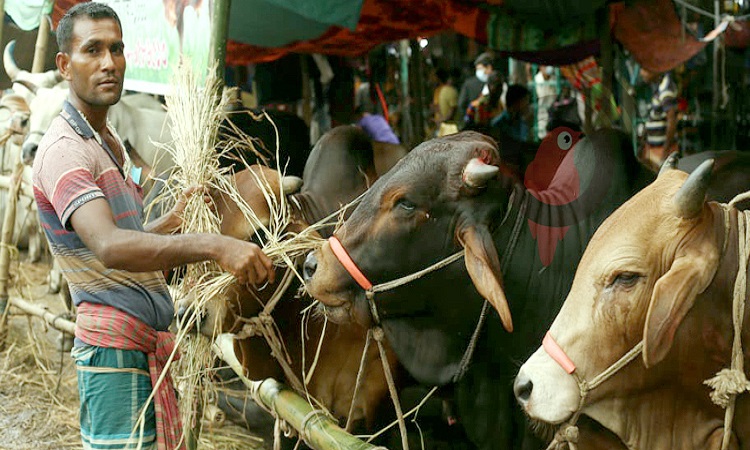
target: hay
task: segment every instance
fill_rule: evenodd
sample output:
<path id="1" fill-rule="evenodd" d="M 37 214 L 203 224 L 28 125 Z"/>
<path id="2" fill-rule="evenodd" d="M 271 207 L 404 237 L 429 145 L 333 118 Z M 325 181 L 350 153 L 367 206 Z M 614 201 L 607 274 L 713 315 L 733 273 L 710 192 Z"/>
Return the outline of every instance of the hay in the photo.
<path id="1" fill-rule="evenodd" d="M 5 350 L 0 353 L 0 448 L 9 450 L 35 448 L 64 449 L 82 449 L 79 433 L 77 384 L 74 365 L 68 354 L 61 354 L 54 350 L 54 340 L 60 335 L 55 331 L 48 332 L 43 322 L 26 316 L 11 314 L 8 323 L 8 333 Z M 27 292 L 38 301 L 53 305 L 57 301 L 53 296 L 45 295 L 46 286 L 41 284 L 26 286 L 16 285 L 19 291 Z M 43 265 L 26 270 L 32 273 L 41 272 Z"/>

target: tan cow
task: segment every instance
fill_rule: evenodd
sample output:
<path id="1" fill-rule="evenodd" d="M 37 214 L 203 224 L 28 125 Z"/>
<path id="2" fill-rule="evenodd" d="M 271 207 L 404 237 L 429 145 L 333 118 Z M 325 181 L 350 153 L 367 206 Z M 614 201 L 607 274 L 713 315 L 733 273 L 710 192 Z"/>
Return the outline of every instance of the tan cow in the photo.
<path id="1" fill-rule="evenodd" d="M 571 290 L 542 347 L 535 352 L 521 368 L 514 385 L 515 395 L 530 418 L 554 424 L 566 423 L 578 409 L 614 432 L 630 449 L 720 449 L 723 432 L 724 410 L 713 404 L 709 397 L 710 390 L 703 382 L 729 366 L 733 336 L 732 314 L 733 288 L 738 270 L 738 211 L 732 208 L 726 220 L 721 204 L 704 202 L 713 160 L 706 162 L 689 177 L 679 170 L 666 170 L 657 180 L 619 208 L 600 227 L 590 242 L 578 267 Z M 750 396 L 739 395 L 729 449 L 750 449 Z M 577 379 L 591 382 L 642 341 L 642 352 L 632 352 L 634 359 L 582 397 Z M 741 337 L 747 353 L 750 344 L 750 328 L 745 326 Z M 564 370 L 565 358 L 573 365 Z M 746 324 L 750 308 L 746 308 L 744 315 Z"/>

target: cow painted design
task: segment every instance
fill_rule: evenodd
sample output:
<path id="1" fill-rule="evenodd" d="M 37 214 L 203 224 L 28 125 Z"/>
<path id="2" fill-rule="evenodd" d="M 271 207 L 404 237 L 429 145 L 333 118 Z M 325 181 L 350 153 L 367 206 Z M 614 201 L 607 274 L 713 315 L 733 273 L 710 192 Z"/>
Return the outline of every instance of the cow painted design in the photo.
<path id="1" fill-rule="evenodd" d="M 543 203 L 551 205 L 564 205 L 578 198 L 580 191 L 580 178 L 573 159 L 573 153 L 578 142 L 582 137 L 581 133 L 566 127 L 558 127 L 549 133 L 542 141 L 533 161 L 528 165 L 524 178 L 524 184 L 530 194 Z M 545 267 L 551 264 L 558 242 L 563 239 L 570 226 L 557 226 L 540 224 L 529 218 L 528 223 L 533 237 L 536 241 L 540 259 Z"/>

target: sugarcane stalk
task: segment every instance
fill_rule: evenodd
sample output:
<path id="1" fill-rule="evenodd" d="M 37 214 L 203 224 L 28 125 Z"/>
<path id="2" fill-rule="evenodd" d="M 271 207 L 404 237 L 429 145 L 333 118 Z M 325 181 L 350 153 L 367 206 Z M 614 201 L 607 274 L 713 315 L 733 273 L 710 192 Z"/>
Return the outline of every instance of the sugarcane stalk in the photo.
<path id="1" fill-rule="evenodd" d="M 336 422 L 321 411 L 315 410 L 307 401 L 292 390 L 285 387 L 271 377 L 261 381 L 254 381 L 247 378 L 241 365 L 234 352 L 234 335 L 226 333 L 216 337 L 212 347 L 217 356 L 226 362 L 236 373 L 240 379 L 251 391 L 257 393 L 253 397 L 262 402 L 262 406 L 274 412 L 275 416 L 285 421 L 294 428 L 310 447 L 316 450 L 367 450 L 384 449 L 362 441 L 340 428 Z"/>

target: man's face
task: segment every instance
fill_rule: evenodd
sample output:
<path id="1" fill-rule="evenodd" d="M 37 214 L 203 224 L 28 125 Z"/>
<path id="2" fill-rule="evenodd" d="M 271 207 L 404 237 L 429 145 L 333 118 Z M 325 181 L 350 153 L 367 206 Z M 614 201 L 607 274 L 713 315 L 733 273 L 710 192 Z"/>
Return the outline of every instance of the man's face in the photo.
<path id="1" fill-rule="evenodd" d="M 123 87 L 123 80 L 126 64 L 123 51 L 124 47 L 121 31 L 116 21 L 112 19 L 92 19 L 84 17 L 76 20 L 73 27 L 72 39 L 69 53 L 59 53 L 57 63 L 63 77 L 70 82 L 72 91 L 79 100 L 91 107 L 107 107 L 113 105 L 119 101 Z"/>
<path id="2" fill-rule="evenodd" d="M 493 68 L 492 65 L 486 64 L 488 65 L 482 64 L 477 64 L 476 67 L 477 70 L 480 70 L 484 71 L 487 75 L 489 75 L 493 72 Z"/>

